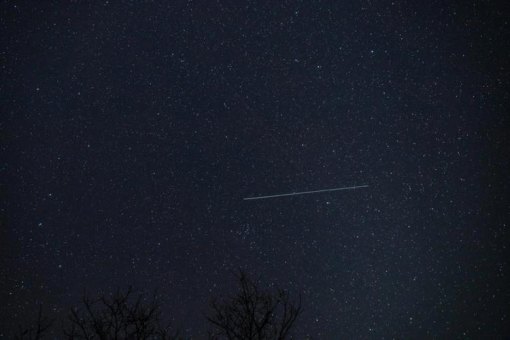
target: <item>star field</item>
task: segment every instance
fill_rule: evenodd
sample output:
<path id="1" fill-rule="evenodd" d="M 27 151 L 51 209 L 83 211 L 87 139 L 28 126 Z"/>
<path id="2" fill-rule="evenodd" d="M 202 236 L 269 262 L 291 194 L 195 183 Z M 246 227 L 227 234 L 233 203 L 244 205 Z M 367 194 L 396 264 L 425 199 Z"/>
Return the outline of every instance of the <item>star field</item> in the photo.
<path id="1" fill-rule="evenodd" d="M 1 145 L 0 336 L 7 339 L 18 322 L 34 317 L 39 302 L 51 316 L 60 317 L 87 291 L 104 294 L 127 285 L 149 292 L 157 287 L 167 316 L 186 336 L 203 337 L 208 326 L 203 315 L 210 297 L 231 294 L 236 284 L 231 272 L 242 267 L 265 287 L 280 286 L 302 296 L 304 310 L 295 327 L 296 338 L 333 339 L 502 338 L 510 336 L 508 177 L 509 41 L 508 13 L 499 2 L 303 1 L 103 1 L 35 2 L 13 1 L 1 3 L 0 141 Z M 247 201 L 245 197 L 368 184 L 364 189 Z"/>

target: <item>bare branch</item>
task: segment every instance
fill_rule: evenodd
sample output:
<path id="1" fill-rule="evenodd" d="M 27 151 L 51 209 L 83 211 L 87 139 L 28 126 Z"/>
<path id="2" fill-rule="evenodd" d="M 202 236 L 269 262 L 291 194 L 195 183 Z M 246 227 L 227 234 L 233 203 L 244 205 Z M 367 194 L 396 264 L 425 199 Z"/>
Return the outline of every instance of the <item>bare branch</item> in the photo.
<path id="1" fill-rule="evenodd" d="M 14 339 L 19 340 L 38 340 L 42 339 L 47 332 L 52 326 L 54 322 L 54 319 L 49 319 L 43 316 L 42 305 L 39 306 L 36 323 L 35 326 L 30 326 L 24 329 L 20 324 L 18 331 L 14 336 Z"/>
<path id="2" fill-rule="evenodd" d="M 276 294 L 268 291 L 260 291 L 256 284 L 248 278 L 244 272 L 241 270 L 237 276 L 239 282 L 240 290 L 237 295 L 220 303 L 216 300 L 212 300 L 210 305 L 211 313 L 206 317 L 214 329 L 208 332 L 211 339 L 256 339 L 260 340 L 265 339 L 285 339 L 289 336 L 290 331 L 301 311 L 301 296 L 297 304 L 291 301 L 288 293 L 283 290 L 277 290 Z"/>
<path id="3" fill-rule="evenodd" d="M 143 294 L 138 295 L 136 299 L 132 298 L 132 290 L 130 286 L 125 292 L 119 290 L 110 297 L 103 296 L 98 299 L 93 300 L 84 295 L 82 302 L 84 309 L 82 310 L 75 308 L 71 310 L 69 317 L 70 326 L 64 331 L 68 339 L 83 339 L 87 340 L 98 339 L 134 339 L 138 340 L 153 339 L 169 340 L 170 339 L 178 339 L 178 332 L 171 334 L 169 326 L 163 326 L 160 317 L 160 308 L 155 295 L 149 303 L 145 303 Z"/>

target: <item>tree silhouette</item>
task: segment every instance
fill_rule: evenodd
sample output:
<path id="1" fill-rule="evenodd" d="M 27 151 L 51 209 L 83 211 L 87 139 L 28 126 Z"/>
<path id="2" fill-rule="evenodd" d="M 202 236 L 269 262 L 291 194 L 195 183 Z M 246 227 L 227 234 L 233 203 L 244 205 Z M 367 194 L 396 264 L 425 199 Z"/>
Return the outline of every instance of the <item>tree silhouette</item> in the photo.
<path id="1" fill-rule="evenodd" d="M 14 337 L 15 340 L 41 340 L 53 324 L 53 320 L 48 319 L 42 315 L 42 305 L 39 305 L 38 316 L 36 321 L 36 325 L 31 327 L 23 328 L 20 326 L 18 331 Z"/>
<path id="2" fill-rule="evenodd" d="M 134 301 L 131 287 L 124 292 L 119 290 L 111 297 L 103 296 L 94 300 L 88 297 L 84 294 L 82 301 L 83 305 L 81 309 L 75 308 L 71 309 L 69 316 L 69 326 L 63 331 L 68 339 L 83 339 L 87 340 L 98 339 L 102 340 L 125 339 L 142 340 L 155 339 L 166 340 L 179 338 L 177 333 L 171 334 L 168 326 L 163 326 L 160 317 L 160 306 L 156 300 L 156 293 L 151 301 L 145 303 L 143 295 L 139 295 Z"/>
<path id="3" fill-rule="evenodd" d="M 231 299 L 221 302 L 214 300 L 211 303 L 212 312 L 207 318 L 209 322 L 213 325 L 213 329 L 209 334 L 210 339 L 218 339 L 225 338 L 230 340 L 239 339 L 248 340 L 255 339 L 259 340 L 266 339 L 276 339 L 281 340 L 287 338 L 294 323 L 301 312 L 301 296 L 297 303 L 291 301 L 289 295 L 286 291 L 279 289 L 274 293 L 267 291 L 260 291 L 256 284 L 248 278 L 244 272 L 240 271 L 238 277 L 240 288 L 239 293 Z"/>
<path id="4" fill-rule="evenodd" d="M 133 289 L 129 288 L 124 291 L 119 290 L 110 296 L 105 295 L 94 299 L 84 294 L 80 308 L 71 308 L 63 330 L 63 338 L 71 340 L 167 340 L 180 339 L 178 332 L 171 332 L 170 327 L 162 325 L 161 310 L 156 294 L 147 300 L 142 293 L 134 297 Z M 214 299 L 210 304 L 211 312 L 206 319 L 213 325 L 208 337 L 212 339 L 247 340 L 288 339 L 291 329 L 301 312 L 301 296 L 297 302 L 291 300 L 289 294 L 284 290 L 278 289 L 274 292 L 260 290 L 252 280 L 241 270 L 237 276 L 240 290 L 234 297 L 220 302 Z M 40 305 L 35 326 L 24 328 L 20 327 L 18 332 L 12 337 L 17 340 L 40 340 L 46 337 L 53 322 L 43 316 L 42 307 Z"/>

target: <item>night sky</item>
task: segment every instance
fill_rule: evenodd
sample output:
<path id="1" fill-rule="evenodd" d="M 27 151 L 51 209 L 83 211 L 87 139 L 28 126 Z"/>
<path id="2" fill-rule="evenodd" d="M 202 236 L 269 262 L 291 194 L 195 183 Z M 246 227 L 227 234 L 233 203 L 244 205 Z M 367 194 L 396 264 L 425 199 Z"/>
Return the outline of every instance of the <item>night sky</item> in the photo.
<path id="1" fill-rule="evenodd" d="M 147 293 L 158 287 L 165 315 L 188 336 L 202 337 L 208 326 L 204 317 L 210 297 L 234 293 L 236 282 L 232 273 L 243 268 L 263 287 L 282 286 L 296 296 L 302 293 L 304 310 L 294 330 L 297 338 L 333 339 L 430 338 L 502 338 L 510 335 L 509 184 L 509 82 L 510 36 L 508 7 L 494 1 L 3 1 L 0 6 L 1 215 L 0 244 L 0 333 L 7 339 L 14 325 L 35 316 L 39 302 L 51 316 L 59 317 L 79 301 L 84 289 L 97 295 L 130 285 Z M 369 188 L 247 201 L 245 197 L 352 186 L 369 184 Z"/>

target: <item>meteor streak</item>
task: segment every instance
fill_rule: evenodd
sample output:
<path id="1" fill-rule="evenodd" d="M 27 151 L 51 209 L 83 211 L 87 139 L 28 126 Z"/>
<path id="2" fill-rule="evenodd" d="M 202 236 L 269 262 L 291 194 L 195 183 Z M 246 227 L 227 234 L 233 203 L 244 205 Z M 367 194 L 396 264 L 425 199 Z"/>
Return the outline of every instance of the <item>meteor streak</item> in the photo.
<path id="1" fill-rule="evenodd" d="M 251 197 L 243 198 L 243 200 L 253 200 L 271 198 L 287 196 L 291 196 L 309 194 L 319 193 L 324 192 L 328 192 L 346 190 L 352 190 L 360 188 L 365 188 L 369 186 L 367 185 L 361 185 L 357 186 L 343 187 L 338 188 L 326 189 L 309 191 L 297 192 L 281 194 L 269 195 L 263 196 Z"/>

